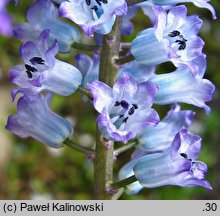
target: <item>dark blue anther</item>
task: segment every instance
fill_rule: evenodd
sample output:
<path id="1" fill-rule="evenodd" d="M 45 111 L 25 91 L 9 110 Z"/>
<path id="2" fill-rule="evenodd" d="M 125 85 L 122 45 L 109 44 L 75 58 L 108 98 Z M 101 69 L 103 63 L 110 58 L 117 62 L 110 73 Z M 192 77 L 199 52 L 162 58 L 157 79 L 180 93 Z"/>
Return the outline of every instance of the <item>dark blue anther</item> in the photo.
<path id="1" fill-rule="evenodd" d="M 138 109 L 138 105 L 136 104 L 132 104 L 135 109 Z"/>
<path id="2" fill-rule="evenodd" d="M 184 157 L 182 158 L 187 158 L 188 157 L 187 154 L 183 153 L 181 153 L 180 156 Z"/>
<path id="3" fill-rule="evenodd" d="M 100 7 L 101 5 L 102 0 L 96 0 L 97 3 Z"/>
<path id="4" fill-rule="evenodd" d="M 28 76 L 28 78 L 32 78 L 32 73 L 30 71 L 26 71 L 26 72 Z"/>
<path id="5" fill-rule="evenodd" d="M 184 50 L 186 47 L 186 43 L 187 42 L 183 41 L 182 42 L 178 49 L 180 50 Z"/>
<path id="6" fill-rule="evenodd" d="M 135 107 L 131 107 L 129 110 L 128 114 L 130 115 L 134 114 L 135 110 Z"/>
<path id="7" fill-rule="evenodd" d="M 30 59 L 30 61 L 33 65 L 40 64 L 44 64 L 45 61 L 40 57 L 34 57 Z"/>
<path id="8" fill-rule="evenodd" d="M 27 71 L 33 72 L 37 72 L 37 69 L 36 68 L 31 66 L 27 64 L 25 64 L 25 67 Z"/>
<path id="9" fill-rule="evenodd" d="M 37 69 L 27 64 L 25 64 L 26 72 L 28 76 L 28 78 L 32 78 L 32 72 L 37 72 Z"/>
<path id="10" fill-rule="evenodd" d="M 91 8 L 92 9 L 96 11 L 98 10 L 98 7 L 96 5 Z"/>
<path id="11" fill-rule="evenodd" d="M 85 0 L 87 5 L 89 6 L 91 4 L 91 0 Z"/>
<path id="12" fill-rule="evenodd" d="M 121 101 L 121 105 L 124 109 L 128 109 L 129 106 L 128 102 L 127 102 L 124 100 Z"/>
<path id="13" fill-rule="evenodd" d="M 178 49 L 180 50 L 184 50 L 186 48 L 186 44 L 187 40 L 181 35 L 179 35 L 179 38 L 181 39 L 176 40 L 175 43 L 178 43 L 180 45 Z"/>
<path id="14" fill-rule="evenodd" d="M 169 37 L 175 37 L 180 35 L 180 32 L 176 30 L 173 31 L 168 34 Z"/>
<path id="15" fill-rule="evenodd" d="M 114 106 L 119 106 L 120 104 L 120 102 L 116 101 Z"/>

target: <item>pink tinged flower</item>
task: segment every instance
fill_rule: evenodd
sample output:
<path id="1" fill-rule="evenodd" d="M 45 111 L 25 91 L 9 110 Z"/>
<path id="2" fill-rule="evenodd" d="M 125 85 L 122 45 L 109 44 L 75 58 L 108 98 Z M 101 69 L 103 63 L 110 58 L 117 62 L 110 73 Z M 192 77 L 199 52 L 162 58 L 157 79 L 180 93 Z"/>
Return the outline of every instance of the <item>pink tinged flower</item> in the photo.
<path id="1" fill-rule="evenodd" d="M 95 108 L 100 114 L 97 119 L 99 129 L 104 137 L 109 140 L 120 141 L 124 143 L 140 134 L 144 128 L 153 126 L 157 125 L 159 121 L 159 117 L 155 110 L 151 108 L 153 103 L 154 97 L 158 89 L 156 85 L 150 82 L 145 82 L 137 84 L 132 76 L 126 73 L 120 78 L 119 78 L 112 88 L 111 88 L 104 83 L 97 81 L 93 82 L 92 84 L 88 84 L 88 87 L 91 92 L 93 96 L 93 103 Z"/>

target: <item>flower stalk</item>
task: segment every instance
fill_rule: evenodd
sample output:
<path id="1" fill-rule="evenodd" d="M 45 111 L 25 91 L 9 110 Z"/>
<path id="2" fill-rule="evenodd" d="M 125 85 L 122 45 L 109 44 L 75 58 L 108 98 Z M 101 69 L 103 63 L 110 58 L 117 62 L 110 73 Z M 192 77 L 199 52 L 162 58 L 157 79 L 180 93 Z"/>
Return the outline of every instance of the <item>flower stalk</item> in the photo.
<path id="1" fill-rule="evenodd" d="M 125 152 L 130 149 L 135 147 L 136 144 L 137 146 L 137 142 L 132 142 L 132 143 L 124 145 L 123 146 L 116 149 L 115 148 L 114 155 L 117 156 L 120 154 Z"/>
<path id="2" fill-rule="evenodd" d="M 111 189 L 116 190 L 120 188 L 125 187 L 125 186 L 133 183 L 137 181 L 136 177 L 135 176 L 134 174 L 133 176 L 131 176 L 122 180 L 121 180 L 117 182 L 111 183 L 110 185 Z"/>
<path id="3" fill-rule="evenodd" d="M 75 142 L 74 141 L 69 139 L 68 137 L 63 143 L 69 147 L 82 153 L 84 153 L 91 156 L 94 155 L 94 150 L 91 149 L 80 145 Z"/>
<path id="4" fill-rule="evenodd" d="M 91 45 L 83 44 L 75 42 L 71 45 L 73 49 L 74 48 L 82 51 L 89 51 L 94 52 L 92 51 L 97 51 L 100 47 L 96 45 Z"/>
<path id="5" fill-rule="evenodd" d="M 114 59 L 114 63 L 117 65 L 122 65 L 132 61 L 135 59 L 133 55 L 131 53 L 130 55 L 120 58 L 116 58 Z"/>
<path id="6" fill-rule="evenodd" d="M 102 199 L 111 199 L 111 195 L 106 192 L 107 182 L 112 182 L 113 173 L 113 169 L 114 147 L 114 142 L 104 140 L 98 129 L 97 125 L 96 144 L 94 164 L 94 188 L 95 198 L 99 200 Z M 118 57 L 119 50 L 120 44 L 120 34 L 121 18 L 117 16 L 112 32 L 107 35 L 103 36 L 103 41 L 101 53 L 100 64 L 99 80 L 105 83 L 110 86 L 113 86 L 116 72 L 117 69 L 113 63 L 113 59 Z M 103 144 L 108 142 L 108 147 Z"/>
<path id="7" fill-rule="evenodd" d="M 86 96 L 91 100 L 93 99 L 92 94 L 86 89 L 80 86 L 79 86 L 77 90 L 78 92 Z"/>

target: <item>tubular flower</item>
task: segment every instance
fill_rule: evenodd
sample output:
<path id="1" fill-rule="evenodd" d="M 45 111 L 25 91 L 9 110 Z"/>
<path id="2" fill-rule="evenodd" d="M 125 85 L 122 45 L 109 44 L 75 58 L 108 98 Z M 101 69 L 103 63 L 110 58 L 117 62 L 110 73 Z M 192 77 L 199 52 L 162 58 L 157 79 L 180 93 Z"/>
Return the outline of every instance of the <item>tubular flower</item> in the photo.
<path id="1" fill-rule="evenodd" d="M 163 8 L 159 6 L 155 6 L 153 9 L 157 20 L 153 28 L 149 28 L 143 31 L 132 41 L 131 48 L 131 52 L 137 61 L 142 64 L 149 65 L 156 65 L 165 62 L 171 61 L 174 65 L 178 67 L 180 65 L 185 64 L 191 67 L 194 73 L 194 69 L 192 63 L 197 56 L 201 55 L 204 44 L 203 40 L 199 37 L 197 35 L 202 24 L 202 21 L 198 17 L 194 15 L 190 16 L 186 16 L 187 10 L 185 6 L 181 5 L 173 8 L 167 13 Z"/>
<path id="2" fill-rule="evenodd" d="M 40 94 L 32 96 L 30 95 L 26 95 L 19 98 L 17 106 L 17 114 L 15 115 L 9 116 L 6 127 L 6 129 L 17 135 L 22 138 L 32 137 L 47 145 L 51 147 L 56 148 L 62 147 L 62 142 L 72 134 L 73 130 L 71 124 L 66 120 L 61 117 L 55 113 L 51 111 L 49 105 L 51 94 L 48 93 L 45 97 Z"/>
<path id="3" fill-rule="evenodd" d="M 158 89 L 157 86 L 150 82 L 145 82 L 137 84 L 131 75 L 125 73 L 122 77 L 117 80 L 112 89 L 104 83 L 97 81 L 93 82 L 92 84 L 88 84 L 88 87 L 91 92 L 93 96 L 93 101 L 95 109 L 100 113 L 97 119 L 98 125 L 100 131 L 104 137 L 110 140 L 120 141 L 124 143 L 133 138 L 138 134 L 145 128 L 151 126 L 155 126 L 159 121 L 159 117 L 155 110 L 151 108 L 153 103 L 153 99 Z"/>
<path id="4" fill-rule="evenodd" d="M 48 47 L 49 31 L 50 30 L 46 30 L 41 33 L 37 42 L 36 43 L 29 41 L 22 45 L 20 49 L 20 53 L 22 58 L 24 62 L 24 65 L 18 65 L 12 68 L 9 72 L 9 77 L 12 83 L 17 85 L 21 87 L 21 89 L 14 89 L 12 92 L 13 99 L 18 92 L 22 92 L 26 94 L 37 94 L 44 90 L 50 91 L 57 94 L 66 96 L 72 94 L 78 87 L 81 84 L 82 78 L 80 71 L 73 66 L 62 61 L 58 60 L 54 57 L 58 51 L 58 45 L 55 40 L 51 47 Z"/>
<path id="5" fill-rule="evenodd" d="M 56 38 L 58 42 L 60 52 L 65 53 L 71 51 L 71 44 L 76 41 L 79 41 L 80 37 L 79 31 L 74 27 L 66 23 L 59 20 L 58 17 L 58 10 L 53 3 L 49 0 L 38 0 L 27 10 L 27 17 L 28 23 L 22 23 L 18 25 L 14 28 L 14 33 L 17 38 L 23 42 L 32 41 L 36 41 L 41 32 L 46 29 L 49 29 L 51 33 L 49 38 L 50 46 Z"/>
<path id="6" fill-rule="evenodd" d="M 149 155 L 142 157 L 134 167 L 134 172 L 139 182 L 142 186 L 151 188 L 166 185 L 177 185 L 185 187 L 201 186 L 206 188 L 211 189 L 210 185 L 205 179 L 205 175 L 207 171 L 207 166 L 203 162 L 197 161 L 201 146 L 201 138 L 188 132 L 186 129 L 182 129 L 175 137 L 171 145 L 170 149 L 166 152 Z"/>
<path id="7" fill-rule="evenodd" d="M 153 188 L 162 186 L 167 185 L 176 185 L 184 187 L 189 187 L 200 186 L 204 187 L 208 189 L 212 189 L 209 183 L 205 180 L 205 176 L 207 171 L 207 167 L 205 163 L 197 161 L 201 146 L 201 138 L 187 131 L 187 129 L 183 128 L 176 135 L 168 149 L 162 152 L 152 153 L 152 154 L 141 152 L 136 152 L 136 155 L 133 156 L 132 161 L 125 165 L 120 172 L 120 177 L 122 178 L 128 175 L 130 176 L 134 174 L 137 179 L 139 184 L 133 185 L 131 192 L 139 191 L 142 187 Z"/>
<path id="8" fill-rule="evenodd" d="M 175 104 L 168 113 L 166 117 L 156 126 L 151 128 L 147 128 L 137 137 L 139 144 L 136 149 L 133 153 L 131 157 L 131 162 L 126 165 L 120 170 L 119 177 L 121 179 L 129 177 L 134 175 L 133 168 L 137 160 L 141 157 L 152 154 L 161 152 L 169 148 L 175 136 L 181 129 L 183 127 L 187 128 L 191 124 L 194 117 L 194 113 L 189 110 L 181 110 L 179 105 Z M 138 181 L 127 186 L 126 192 L 130 194 L 138 193 L 143 187 Z"/>
<path id="9" fill-rule="evenodd" d="M 173 105 L 171 109 L 168 113 L 166 117 L 161 121 L 159 123 L 157 126 L 151 128 L 147 128 L 138 136 L 139 144 L 140 142 L 139 148 L 143 150 L 144 151 L 160 151 L 164 150 L 169 147 L 176 134 L 180 131 L 181 128 L 188 128 L 192 122 L 195 113 L 189 110 L 180 110 L 180 106 L 176 104 L 177 105 Z M 157 138 L 160 133 L 160 139 Z"/>
<path id="10" fill-rule="evenodd" d="M 159 89 L 156 93 L 154 103 L 157 104 L 162 105 L 182 102 L 194 105 L 198 107 L 204 108 L 207 113 L 210 113 L 210 108 L 204 103 L 212 100 L 212 96 L 215 89 L 214 85 L 210 81 L 206 79 L 202 79 L 199 74 L 196 76 L 193 75 L 190 70 L 187 66 L 183 66 L 178 68 L 177 70 L 171 73 L 156 75 L 149 79 L 149 81 L 154 83 L 154 84 L 158 85 Z"/>
<path id="11" fill-rule="evenodd" d="M 90 36 L 93 35 L 94 32 L 102 34 L 107 34 L 110 32 L 115 21 L 116 15 L 119 16 L 125 15 L 127 11 L 127 5 L 125 0 L 116 0 L 118 1 L 112 0 L 72 0 L 68 1 L 61 2 L 60 11 L 60 15 L 70 19 L 81 27 L 86 34 Z"/>

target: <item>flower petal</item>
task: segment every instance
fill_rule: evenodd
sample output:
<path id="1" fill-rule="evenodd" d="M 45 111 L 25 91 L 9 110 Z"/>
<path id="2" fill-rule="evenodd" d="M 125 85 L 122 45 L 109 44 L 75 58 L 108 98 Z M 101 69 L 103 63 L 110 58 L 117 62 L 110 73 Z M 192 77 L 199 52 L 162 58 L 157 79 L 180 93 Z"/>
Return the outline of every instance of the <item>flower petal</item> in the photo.
<path id="1" fill-rule="evenodd" d="M 205 109 L 208 115 L 210 108 L 204 103 L 211 100 L 215 88 L 213 84 L 208 80 L 194 77 L 191 73 L 190 69 L 186 67 L 181 67 L 174 72 L 166 74 L 156 75 L 149 80 L 159 86 L 159 90 L 157 91 L 155 99 L 155 103 L 162 105 L 166 104 L 182 102 L 194 105 Z"/>
<path id="2" fill-rule="evenodd" d="M 176 105 L 173 105 L 171 109 L 167 115 L 163 120 L 159 122 L 159 124 L 154 127 L 150 127 L 145 129 L 140 135 L 138 138 L 139 142 L 140 143 L 139 148 L 144 151 L 153 151 L 164 150 L 170 146 L 175 136 L 182 127 L 188 128 L 190 124 L 191 124 L 195 113 L 189 110 L 180 110 L 180 106 Z"/>
<path id="3" fill-rule="evenodd" d="M 137 90 L 137 85 L 134 79 L 130 74 L 126 73 L 124 73 L 116 82 L 113 87 L 113 95 L 115 99 L 120 100 L 126 99 L 133 98 L 133 97 Z"/>
<path id="4" fill-rule="evenodd" d="M 167 25 L 167 14 L 166 12 L 163 8 L 159 6 L 155 6 L 154 8 L 153 6 L 153 11 L 156 16 L 156 21 L 154 26 L 156 38 L 159 40 L 157 41 L 161 41 L 163 37 L 163 33 Z"/>
<path id="5" fill-rule="evenodd" d="M 95 109 L 100 113 L 102 112 L 105 107 L 107 107 L 107 108 L 112 104 L 113 100 L 113 95 L 112 90 L 109 86 L 102 82 L 98 81 L 94 81 L 92 84 L 88 83 L 88 88 L 91 92 L 93 96 L 93 101 Z"/>

